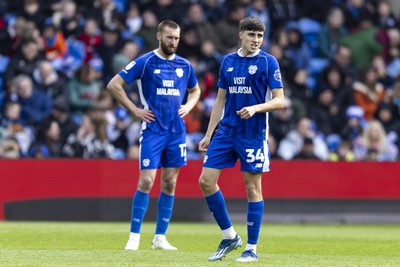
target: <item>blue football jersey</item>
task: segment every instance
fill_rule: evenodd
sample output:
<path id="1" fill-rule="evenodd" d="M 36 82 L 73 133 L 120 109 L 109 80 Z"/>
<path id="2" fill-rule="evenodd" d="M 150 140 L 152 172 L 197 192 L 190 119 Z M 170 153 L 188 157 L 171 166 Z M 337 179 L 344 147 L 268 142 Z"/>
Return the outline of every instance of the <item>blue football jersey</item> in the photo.
<path id="1" fill-rule="evenodd" d="M 178 111 L 184 99 L 187 88 L 192 88 L 197 84 L 197 80 L 194 69 L 189 61 L 175 54 L 171 59 L 166 59 L 159 54 L 154 50 L 136 59 L 128 64 L 124 69 L 118 73 L 124 79 L 127 84 L 137 80 L 141 102 L 145 109 L 151 110 L 154 114 L 156 118 L 156 122 L 147 123 L 143 122 L 142 129 L 148 128 L 155 132 L 163 134 L 178 133 L 185 131 L 185 127 L 183 119 L 179 116 Z"/>
<path id="2" fill-rule="evenodd" d="M 218 87 L 227 91 L 223 117 L 220 123 L 220 130 L 227 135 L 234 137 L 249 138 L 266 139 L 268 131 L 268 113 L 256 113 L 250 118 L 246 120 L 240 118 L 240 116 L 235 113 L 245 107 L 264 103 L 272 98 L 271 89 L 283 88 L 280 70 L 277 60 L 271 55 L 260 50 L 252 55 L 245 57 L 241 56 L 240 50 L 237 52 L 228 54 L 222 60 L 219 77 Z"/>

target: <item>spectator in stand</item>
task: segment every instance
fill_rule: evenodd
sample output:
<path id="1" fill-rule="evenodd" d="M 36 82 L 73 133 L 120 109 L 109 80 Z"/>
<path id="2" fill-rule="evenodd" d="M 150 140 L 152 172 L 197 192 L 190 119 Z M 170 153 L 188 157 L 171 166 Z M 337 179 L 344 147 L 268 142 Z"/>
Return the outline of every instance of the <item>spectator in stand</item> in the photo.
<path id="1" fill-rule="evenodd" d="M 274 136 L 274 140 L 277 147 L 281 140 L 288 134 L 290 130 L 294 129 L 296 126 L 296 120 L 294 114 L 292 103 L 289 97 L 285 97 L 284 104 L 284 108 L 270 113 L 269 121 L 270 119 L 269 127 L 270 133 Z"/>
<path id="2" fill-rule="evenodd" d="M 322 25 L 321 30 L 318 37 L 318 41 L 319 55 L 321 58 L 325 58 L 329 59 L 333 57 L 338 48 L 339 40 L 347 34 L 347 30 L 344 26 L 344 17 L 343 12 L 339 7 L 334 7 L 329 10 L 328 16 L 325 23 Z"/>
<path id="3" fill-rule="evenodd" d="M 389 1 L 385 0 L 379 0 L 378 4 L 377 5 L 377 10 L 375 18 L 375 25 L 377 25 L 381 28 L 392 28 L 398 26 L 399 24 L 398 20 L 394 14 L 393 9 L 391 6 Z"/>
<path id="4" fill-rule="evenodd" d="M 131 34 L 133 35 L 137 34 L 140 29 L 141 28 L 143 23 L 143 19 L 141 15 L 140 11 L 136 3 L 130 3 L 127 13 L 126 23 Z"/>
<path id="5" fill-rule="evenodd" d="M 69 106 L 64 99 L 56 99 L 53 104 L 50 117 L 48 118 L 51 120 L 55 120 L 57 121 L 59 125 L 61 130 L 60 134 L 63 145 L 65 143 L 68 136 L 72 133 L 77 131 L 79 127 L 79 125 L 71 119 L 71 117 L 69 113 Z"/>
<path id="6" fill-rule="evenodd" d="M 7 139 L 11 138 L 16 140 L 18 144 L 18 148 L 21 154 L 25 154 L 34 138 L 34 134 L 31 128 L 27 127 L 22 124 L 21 113 L 21 105 L 17 102 L 8 102 L 5 106 L 4 111 L 4 115 L 0 117 L 0 143 L 5 141 Z"/>
<path id="7" fill-rule="evenodd" d="M 38 30 L 42 30 L 42 26 L 44 25 L 45 17 L 40 4 L 39 5 L 39 0 L 24 0 L 23 5 L 22 15 L 27 21 L 31 21 L 40 29 Z"/>
<path id="8" fill-rule="evenodd" d="M 28 155 L 29 157 L 38 158 L 57 158 L 61 157 L 61 151 L 63 143 L 62 144 L 61 129 L 59 124 L 56 120 L 46 119 L 41 125 L 38 132 L 36 141 L 32 144 L 29 150 Z"/>
<path id="9" fill-rule="evenodd" d="M 50 115 L 52 102 L 51 98 L 46 94 L 40 91 L 34 87 L 32 79 L 28 75 L 20 74 L 15 78 L 15 82 L 17 90 L 18 101 L 21 106 L 21 120 L 24 125 L 30 125 L 36 127 L 43 121 L 43 119 Z"/>
<path id="10" fill-rule="evenodd" d="M 159 21 L 170 20 L 172 20 L 180 24 L 183 17 L 182 15 L 185 14 L 181 1 L 167 0 L 154 0 L 156 1 L 151 1 L 150 7 L 155 13 L 155 14 Z"/>
<path id="11" fill-rule="evenodd" d="M 80 34 L 79 38 L 85 45 L 86 57 L 85 55 L 84 63 L 88 63 L 92 58 L 96 48 L 97 47 L 101 44 L 102 40 L 101 34 L 98 21 L 97 20 L 93 18 L 89 18 L 85 23 L 83 33 Z"/>
<path id="12" fill-rule="evenodd" d="M 376 119 L 380 121 L 386 132 L 391 137 L 393 141 L 398 140 L 400 137 L 400 121 L 398 116 L 396 116 L 395 111 L 395 107 L 393 104 L 382 102 L 379 106 L 377 111 L 376 114 Z"/>
<path id="13" fill-rule="evenodd" d="M 39 63 L 43 58 L 40 53 L 38 43 L 32 39 L 28 39 L 21 41 L 21 52 L 14 56 L 9 63 L 3 77 L 4 81 L 6 81 L 7 85 L 10 85 L 10 83 L 14 77 L 20 74 L 24 74 L 32 77 L 34 69 L 38 67 Z"/>
<path id="14" fill-rule="evenodd" d="M 329 151 L 325 142 L 317 133 L 317 130 L 314 123 L 307 117 L 302 117 L 298 122 L 296 129 L 291 130 L 280 143 L 278 147 L 278 155 L 285 160 L 291 160 L 294 156 L 300 152 L 303 146 L 304 138 L 308 137 L 313 139 L 314 147 L 314 152 L 317 157 L 321 160 L 327 160 Z"/>
<path id="15" fill-rule="evenodd" d="M 97 105 L 93 105 L 90 109 L 87 116 L 83 116 L 81 125 L 77 132 L 69 135 L 65 144 L 62 149 L 62 153 L 69 158 L 112 158 L 114 154 L 114 147 L 107 138 L 106 131 L 107 123 L 104 114 L 104 107 Z"/>
<path id="16" fill-rule="evenodd" d="M 376 69 L 378 76 L 378 82 L 384 86 L 385 88 L 389 88 L 391 87 L 393 83 L 393 79 L 392 77 L 388 75 L 387 70 L 386 72 L 387 67 L 383 56 L 379 55 L 378 55 L 374 57 L 371 63 L 371 66 Z"/>
<path id="17" fill-rule="evenodd" d="M 288 38 L 288 45 L 285 51 L 288 55 L 294 61 L 296 68 L 305 70 L 310 72 L 311 68 L 310 63 L 312 54 L 310 48 L 303 41 L 303 37 L 297 22 L 292 21 L 287 24 L 285 28 Z"/>
<path id="18" fill-rule="evenodd" d="M 48 22 L 44 27 L 42 37 L 42 45 L 44 49 L 44 52 L 46 59 L 51 61 L 55 64 L 60 65 L 61 63 L 61 58 L 66 54 L 67 50 L 67 45 L 64 38 L 63 33 L 57 29 L 53 22 Z"/>
<path id="19" fill-rule="evenodd" d="M 349 107 L 348 107 L 346 112 L 347 122 L 346 124 L 340 132 L 340 135 L 343 141 L 346 141 L 350 143 L 348 144 L 352 144 L 354 140 L 360 136 L 362 134 L 364 125 L 364 111 L 361 107 L 354 105 Z"/>
<path id="20" fill-rule="evenodd" d="M 283 1 L 277 0 L 267 1 L 267 6 L 270 14 L 271 24 L 271 35 L 275 35 L 274 30 L 282 28 L 289 21 L 293 21 L 299 19 L 299 10 L 301 10 L 298 5 L 298 1 L 294 0 L 287 0 Z"/>
<path id="21" fill-rule="evenodd" d="M 225 10 L 222 2 L 217 0 L 204 0 L 206 1 L 202 1 L 204 11 L 206 18 L 206 20 L 213 24 L 214 25 L 222 18 L 224 17 Z"/>
<path id="22" fill-rule="evenodd" d="M 133 60 L 138 57 L 140 53 L 140 49 L 138 44 L 136 42 L 132 41 L 124 41 L 122 45 L 120 51 L 113 57 L 111 62 L 112 70 L 114 75 L 120 71 Z"/>
<path id="23" fill-rule="evenodd" d="M 144 48 L 143 52 L 145 53 L 155 49 L 158 47 L 158 42 L 156 38 L 153 37 L 156 36 L 158 27 L 159 21 L 156 16 L 152 10 L 145 10 L 142 14 L 143 20 L 143 24 L 141 28 L 138 33 L 138 34 L 144 41 Z"/>
<path id="24" fill-rule="evenodd" d="M 78 35 L 80 28 L 79 22 L 81 14 L 77 11 L 77 7 L 76 3 L 72 0 L 63 0 L 62 2 L 61 0 L 61 5 L 60 12 L 55 12 L 52 18 L 56 26 L 61 29 L 61 30 L 63 34 L 66 39 L 70 37 L 72 35 L 78 36 Z"/>
<path id="25" fill-rule="evenodd" d="M 88 1 L 93 3 L 91 8 L 87 9 L 86 12 L 87 17 L 89 17 L 93 18 L 99 23 L 99 27 L 102 28 L 108 27 L 112 27 L 114 18 L 118 12 L 118 11 L 115 4 L 112 0 L 96 0 L 94 1 Z"/>
<path id="26" fill-rule="evenodd" d="M 307 71 L 303 69 L 297 69 L 293 77 L 288 77 L 287 83 L 288 95 L 290 95 L 295 113 L 298 118 L 307 115 L 307 107 L 311 105 L 312 101 L 312 91 L 307 85 L 307 80 L 309 76 Z"/>
<path id="27" fill-rule="evenodd" d="M 311 119 L 315 122 L 318 129 L 326 136 L 338 132 L 342 126 L 345 120 L 345 118 L 341 116 L 343 114 L 339 114 L 339 107 L 334 100 L 334 95 L 331 89 L 325 88 L 318 92 L 316 103 L 309 108 L 310 110 L 309 114 Z"/>
<path id="28" fill-rule="evenodd" d="M 214 30 L 214 34 L 218 37 L 218 41 L 217 45 L 218 51 L 224 54 L 228 52 L 237 50 L 240 46 L 240 40 L 237 33 L 237 26 L 241 20 L 246 17 L 246 6 L 241 4 L 237 4 L 233 2 L 229 6 L 228 14 L 217 23 Z"/>
<path id="29" fill-rule="evenodd" d="M 369 65 L 361 75 L 361 79 L 353 84 L 353 88 L 355 104 L 363 108 L 364 112 L 364 118 L 367 120 L 371 120 L 375 115 L 378 107 L 384 98 L 385 94 L 385 89 L 383 85 L 378 82 L 378 74 L 376 69 Z"/>
<path id="30" fill-rule="evenodd" d="M 195 32 L 197 36 L 200 41 L 208 40 L 212 40 L 213 43 L 216 43 L 218 39 L 214 31 L 213 25 L 207 21 L 204 13 L 203 8 L 199 3 L 195 3 L 188 6 L 187 11 L 187 15 L 184 19 L 182 28 L 187 28 L 185 27 L 191 26 Z"/>
<path id="31" fill-rule="evenodd" d="M 7 22 L 5 18 L 4 17 L 4 8 L 0 2 L 0 56 L 1 58 L 3 54 L 5 56 L 9 56 L 9 55 L 11 51 L 11 45 L 12 43 L 10 34 L 7 29 Z"/>
<path id="32" fill-rule="evenodd" d="M 302 160 L 321 160 L 315 155 L 314 150 L 314 144 L 313 139 L 309 137 L 305 137 L 303 143 L 303 145 L 300 152 L 299 153 L 295 155 L 293 159 Z"/>
<path id="33" fill-rule="evenodd" d="M 19 145 L 16 139 L 12 137 L 9 137 L 0 142 L 0 160 L 1 158 L 8 159 L 17 159 L 21 158 L 21 153 Z"/>
<path id="34" fill-rule="evenodd" d="M 386 133 L 382 125 L 379 121 L 375 120 L 370 120 L 367 124 L 362 135 L 354 141 L 354 149 L 357 160 L 367 160 L 368 151 L 371 149 L 375 149 L 378 153 L 377 158 L 378 161 L 396 161 L 398 157 L 398 149 L 394 143 L 388 138 Z"/>
<path id="35" fill-rule="evenodd" d="M 112 60 L 114 56 L 118 53 L 121 45 L 121 40 L 119 31 L 115 28 L 105 28 L 102 35 L 102 42 L 96 49 L 98 54 L 104 63 L 103 78 L 102 78 L 104 85 L 115 75 L 115 71 L 113 69 L 112 64 L 108 64 L 113 61 Z"/>
<path id="36" fill-rule="evenodd" d="M 333 58 L 330 61 L 327 67 L 328 68 L 332 67 L 333 66 L 338 67 L 343 74 L 344 72 L 345 78 L 345 86 L 351 86 L 353 83 L 358 77 L 358 72 L 357 70 L 351 62 L 351 49 L 347 45 L 341 44 L 340 44 L 337 49 L 336 53 L 335 53 Z"/>
<path id="37" fill-rule="evenodd" d="M 330 153 L 329 156 L 329 161 L 335 161 L 333 162 L 339 161 L 343 161 L 350 162 L 355 161 L 355 157 L 354 153 L 352 149 L 352 144 L 349 142 L 345 140 L 341 140 L 336 150 L 335 151 Z"/>
<path id="38" fill-rule="evenodd" d="M 17 53 L 23 39 L 24 32 L 27 24 L 26 20 L 22 17 L 17 17 L 12 25 L 9 29 L 10 34 L 11 38 L 11 48 L 10 55 L 11 57 L 15 55 Z"/>
<path id="39" fill-rule="evenodd" d="M 351 32 L 353 32 L 357 31 L 358 27 L 362 20 L 364 15 L 366 14 L 370 14 L 370 12 L 368 8 L 367 7 L 366 0 L 344 0 L 342 1 L 341 2 L 341 7 L 343 10 L 345 18 L 345 25 L 347 29 Z"/>
<path id="40" fill-rule="evenodd" d="M 71 112 L 79 117 L 83 115 L 94 103 L 99 95 L 101 91 L 100 83 L 97 79 L 97 75 L 94 69 L 88 64 L 81 65 L 81 67 L 73 78 L 68 81 L 67 85 L 67 91 L 69 96 L 69 100 L 71 107 Z"/>
<path id="41" fill-rule="evenodd" d="M 317 85 L 317 94 L 324 89 L 329 89 L 333 91 L 334 101 L 338 106 L 340 108 L 339 113 L 340 116 L 344 116 L 345 113 L 348 106 L 354 104 L 354 101 L 352 88 L 345 83 L 345 79 L 346 75 L 338 65 L 333 64 L 326 67 L 321 73 L 318 80 Z"/>
<path id="42" fill-rule="evenodd" d="M 65 87 L 66 82 L 66 78 L 61 74 L 56 71 L 50 61 L 44 60 L 40 62 L 38 67 L 34 70 L 33 74 L 33 78 L 36 88 L 47 94 L 54 102 L 59 99 L 68 102 L 67 91 Z"/>

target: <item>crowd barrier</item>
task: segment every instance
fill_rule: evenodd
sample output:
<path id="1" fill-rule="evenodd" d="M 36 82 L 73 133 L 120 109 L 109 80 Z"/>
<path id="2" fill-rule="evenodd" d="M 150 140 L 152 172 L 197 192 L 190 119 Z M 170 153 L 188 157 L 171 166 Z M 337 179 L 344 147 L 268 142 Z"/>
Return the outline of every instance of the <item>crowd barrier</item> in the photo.
<path id="1" fill-rule="evenodd" d="M 139 173 L 138 162 L 134 160 L 67 160 L 55 159 L 53 160 L 0 160 L 0 220 L 4 220 L 4 204 L 9 203 L 30 200 L 55 199 L 91 199 L 131 198 L 136 187 Z M 303 199 L 324 200 L 331 199 L 344 200 L 348 199 L 365 200 L 400 200 L 400 162 L 351 162 L 283 161 L 273 161 L 270 173 L 263 174 L 263 194 L 266 199 Z M 179 176 L 176 197 L 180 199 L 197 199 L 202 197 L 202 193 L 198 185 L 198 178 L 201 173 L 202 161 L 190 161 L 187 166 L 182 168 Z M 219 182 L 224 194 L 227 199 L 233 199 L 246 198 L 243 177 L 238 163 L 234 168 L 227 169 L 222 172 Z M 158 179 L 150 195 L 152 199 L 158 196 L 161 187 Z"/>

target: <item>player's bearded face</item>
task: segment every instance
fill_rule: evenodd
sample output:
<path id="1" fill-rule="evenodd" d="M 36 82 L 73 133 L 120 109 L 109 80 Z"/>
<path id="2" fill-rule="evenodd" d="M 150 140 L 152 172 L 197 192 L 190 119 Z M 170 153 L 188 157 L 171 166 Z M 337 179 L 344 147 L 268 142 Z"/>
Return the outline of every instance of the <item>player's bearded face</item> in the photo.
<path id="1" fill-rule="evenodd" d="M 167 27 L 161 35 L 160 38 L 160 46 L 163 53 L 169 56 L 174 54 L 176 52 L 178 45 L 180 32 L 178 28 L 174 30 Z"/>

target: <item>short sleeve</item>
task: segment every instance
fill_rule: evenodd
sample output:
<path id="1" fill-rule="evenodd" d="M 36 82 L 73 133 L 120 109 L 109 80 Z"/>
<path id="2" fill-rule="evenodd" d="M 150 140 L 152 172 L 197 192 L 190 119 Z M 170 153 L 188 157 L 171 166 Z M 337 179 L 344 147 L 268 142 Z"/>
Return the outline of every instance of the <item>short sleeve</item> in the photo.
<path id="1" fill-rule="evenodd" d="M 194 68 L 193 68 L 192 64 L 189 63 L 189 72 L 188 83 L 187 88 L 193 88 L 198 82 L 195 72 Z"/>
<path id="2" fill-rule="evenodd" d="M 268 85 L 270 89 L 281 88 L 283 88 L 282 78 L 281 73 L 278 62 L 277 61 L 275 57 L 271 56 L 269 56 L 268 59 Z"/>
<path id="3" fill-rule="evenodd" d="M 130 62 L 126 67 L 119 72 L 119 75 L 123 78 L 125 82 L 129 84 L 135 80 L 140 79 L 143 73 L 146 61 L 147 58 L 141 57 L 140 57 L 135 60 Z"/>

